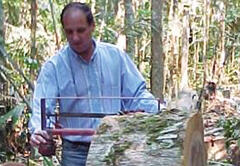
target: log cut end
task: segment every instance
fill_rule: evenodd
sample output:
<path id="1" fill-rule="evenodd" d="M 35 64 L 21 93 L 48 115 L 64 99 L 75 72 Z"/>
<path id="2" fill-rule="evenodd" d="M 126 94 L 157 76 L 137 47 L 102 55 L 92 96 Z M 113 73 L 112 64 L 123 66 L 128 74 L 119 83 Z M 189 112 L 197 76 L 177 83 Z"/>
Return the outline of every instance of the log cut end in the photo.
<path id="1" fill-rule="evenodd" d="M 184 166 L 203 166 L 207 165 L 207 153 L 204 142 L 204 136 L 203 121 L 201 113 L 195 113 L 189 120 L 187 124 L 186 133 L 184 141 L 184 161 L 183 159 Z"/>

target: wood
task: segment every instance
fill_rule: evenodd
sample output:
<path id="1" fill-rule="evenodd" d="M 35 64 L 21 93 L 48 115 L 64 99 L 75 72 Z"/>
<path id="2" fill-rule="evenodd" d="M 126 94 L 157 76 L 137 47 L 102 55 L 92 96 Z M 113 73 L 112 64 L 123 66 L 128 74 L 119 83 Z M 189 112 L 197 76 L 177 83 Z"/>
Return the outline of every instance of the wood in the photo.
<path id="1" fill-rule="evenodd" d="M 24 166 L 24 164 L 20 163 L 12 162 L 9 162 L 1 164 L 1 166 Z"/>
<path id="2" fill-rule="evenodd" d="M 190 155 L 184 158 L 187 162 L 190 156 L 191 166 L 198 166 L 197 164 L 206 162 L 205 155 L 200 159 L 194 158 L 200 155 L 194 155 L 190 152 L 198 153 L 196 154 L 205 154 L 204 146 L 203 141 L 203 133 L 202 120 L 199 114 L 193 114 L 188 111 L 175 109 L 174 111 L 166 111 L 158 115 L 153 115 L 141 113 L 119 116 L 105 117 L 93 138 L 89 152 L 87 162 L 87 166 L 108 166 L 106 165 L 125 166 L 127 165 L 136 166 L 179 166 L 183 165 L 183 154 Z M 187 140 L 184 150 L 182 149 L 185 135 Z M 191 117 L 188 124 L 187 131 L 186 128 L 189 117 Z M 187 145 L 190 140 L 191 146 Z M 190 128 L 189 125 L 195 125 Z M 193 138 L 190 134 L 194 134 Z M 204 164 L 200 165 L 204 166 Z"/>
<path id="3" fill-rule="evenodd" d="M 37 53 L 36 42 L 36 38 L 37 22 L 37 1 L 35 0 L 31 0 L 31 52 L 30 54 L 32 59 L 37 59 Z M 35 79 L 34 75 L 34 71 L 33 68 L 30 68 L 31 81 Z"/>
<path id="4" fill-rule="evenodd" d="M 133 28 L 135 23 L 134 22 L 134 16 L 132 0 L 124 0 L 125 14 L 125 25 L 126 31 L 125 29 L 126 41 L 126 51 L 131 58 L 132 59 L 134 59 L 135 53 L 135 38 L 133 34 L 134 34 L 133 30 L 134 30 Z"/>
<path id="5" fill-rule="evenodd" d="M 183 14 L 183 25 L 182 44 L 181 65 L 181 77 L 180 90 L 182 90 L 188 88 L 188 68 L 189 50 L 189 38 L 190 34 L 189 21 L 189 11 L 188 7 L 184 7 Z"/>
<path id="6" fill-rule="evenodd" d="M 3 4 L 2 0 L 0 0 L 0 45 L 2 45 L 3 47 L 4 43 L 5 34 L 4 29 L 4 17 Z"/>
<path id="7" fill-rule="evenodd" d="M 161 100 L 163 99 L 164 81 L 164 56 L 163 51 L 162 32 L 162 15 L 163 1 L 156 0 L 152 0 L 152 7 L 151 26 L 151 50 L 152 54 L 151 61 L 151 86 L 151 90 L 154 96 L 160 98 Z"/>
<path id="8" fill-rule="evenodd" d="M 203 121 L 201 113 L 196 113 L 190 118 L 187 124 L 186 133 L 186 135 L 184 141 L 184 158 L 183 165 L 186 166 L 203 166 L 207 165 L 207 153 L 205 147 L 204 140 L 204 136 Z"/>

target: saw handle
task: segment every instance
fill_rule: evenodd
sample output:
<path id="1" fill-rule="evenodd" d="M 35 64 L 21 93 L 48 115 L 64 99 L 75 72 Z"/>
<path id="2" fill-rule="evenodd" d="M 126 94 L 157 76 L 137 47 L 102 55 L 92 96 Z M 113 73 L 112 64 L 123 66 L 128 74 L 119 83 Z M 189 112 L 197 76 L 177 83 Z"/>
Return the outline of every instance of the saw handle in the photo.
<path id="1" fill-rule="evenodd" d="M 46 143 L 42 143 L 39 145 L 38 152 L 43 156 L 52 157 L 50 156 L 55 155 L 56 147 L 56 142 L 54 140 L 50 139 L 48 139 Z"/>

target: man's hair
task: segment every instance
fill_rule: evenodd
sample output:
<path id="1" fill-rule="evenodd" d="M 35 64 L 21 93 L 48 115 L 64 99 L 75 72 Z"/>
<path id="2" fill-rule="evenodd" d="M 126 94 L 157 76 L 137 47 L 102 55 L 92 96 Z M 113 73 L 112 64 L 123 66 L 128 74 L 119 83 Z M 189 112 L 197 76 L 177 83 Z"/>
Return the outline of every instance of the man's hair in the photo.
<path id="1" fill-rule="evenodd" d="M 68 10 L 77 9 L 83 12 L 86 16 L 88 24 L 90 25 L 94 23 L 94 20 L 93 15 L 91 9 L 86 3 L 76 2 L 70 2 L 70 3 L 66 5 L 62 11 L 61 16 L 61 22 L 62 26 L 64 26 L 63 22 L 63 18 L 65 14 Z"/>

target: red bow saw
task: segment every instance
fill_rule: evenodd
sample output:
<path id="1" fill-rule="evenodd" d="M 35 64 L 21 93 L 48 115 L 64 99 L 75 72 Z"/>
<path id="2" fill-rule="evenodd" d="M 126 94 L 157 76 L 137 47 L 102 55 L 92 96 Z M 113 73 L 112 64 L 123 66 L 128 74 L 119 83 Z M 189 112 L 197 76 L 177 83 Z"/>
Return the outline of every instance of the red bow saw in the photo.
<path id="1" fill-rule="evenodd" d="M 112 100 L 157 100 L 158 102 L 158 111 L 160 111 L 160 103 L 162 103 L 160 99 L 147 98 L 135 97 L 54 97 L 48 98 L 41 98 L 40 102 L 41 106 L 41 129 L 46 131 L 51 135 L 58 135 L 63 136 L 70 135 L 91 136 L 95 134 L 96 132 L 94 129 L 90 128 L 63 128 L 61 124 L 59 123 L 59 119 L 60 117 L 89 118 L 102 118 L 106 116 L 120 115 L 125 114 L 131 112 L 144 112 L 144 110 L 119 110 L 118 113 L 68 113 L 59 111 L 54 113 L 48 113 L 46 110 L 46 100 L 56 100 L 56 108 L 59 108 L 59 101 L 62 100 L 91 100 L 95 99 L 100 100 L 107 100 L 105 99 Z M 39 148 L 39 152 L 44 156 L 48 156 L 55 155 L 55 142 L 52 140 L 48 140 L 46 144 L 41 144 Z M 47 126 L 47 121 L 52 123 L 54 127 Z M 55 122 L 52 121 L 51 118 L 55 120 Z"/>

